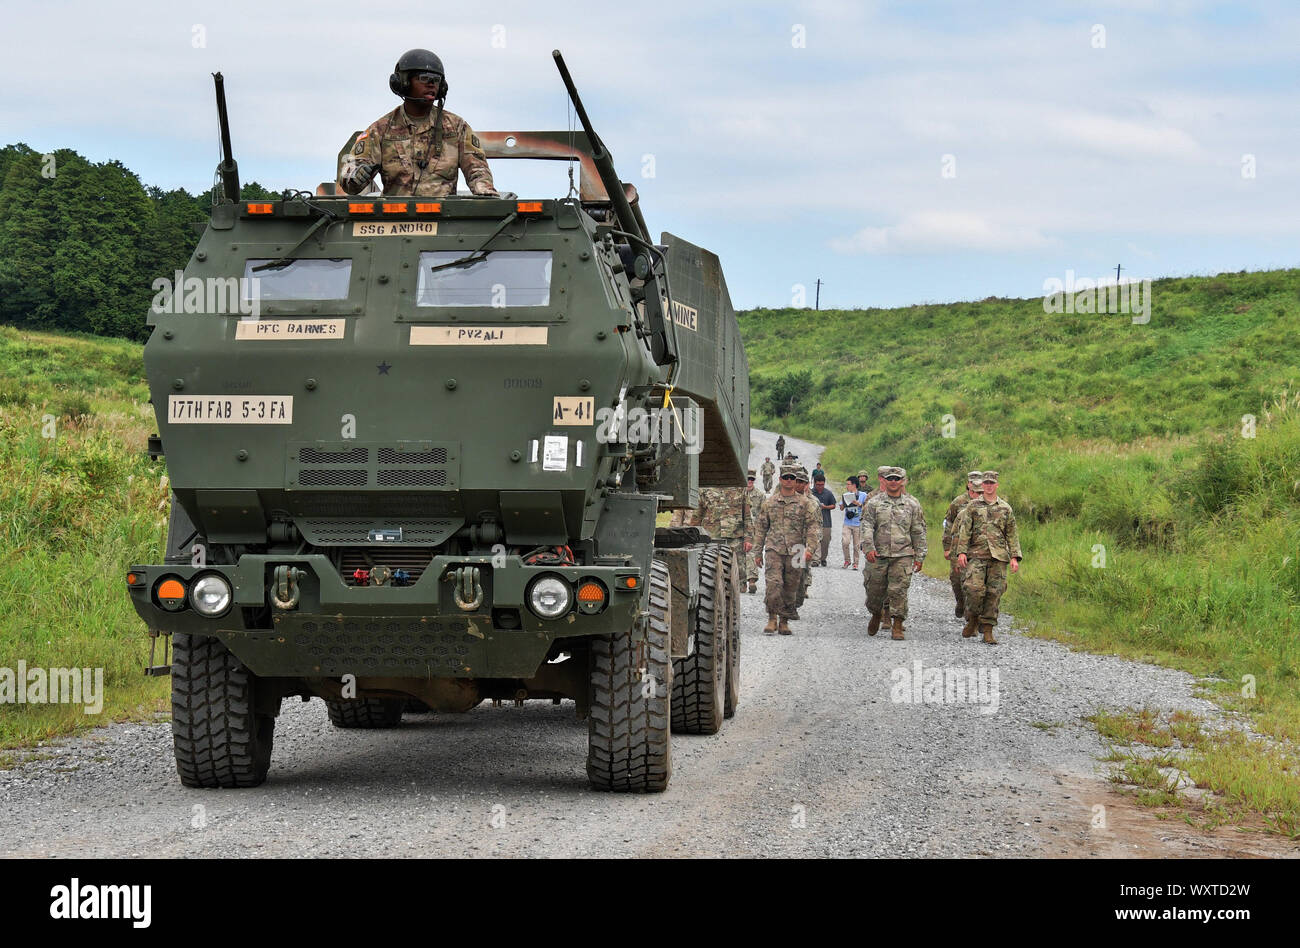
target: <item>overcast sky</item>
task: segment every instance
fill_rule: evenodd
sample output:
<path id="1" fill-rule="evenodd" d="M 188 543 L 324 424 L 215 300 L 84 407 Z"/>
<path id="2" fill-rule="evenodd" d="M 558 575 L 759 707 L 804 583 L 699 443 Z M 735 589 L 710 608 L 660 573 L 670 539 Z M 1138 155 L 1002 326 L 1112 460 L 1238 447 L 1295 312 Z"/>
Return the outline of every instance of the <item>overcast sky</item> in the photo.
<path id="1" fill-rule="evenodd" d="M 1117 263 L 1138 277 L 1298 266 L 1300 241 L 1300 3 L 1103 0 L 1088 2 L 753 2 L 559 3 L 131 2 L 47 1 L 6 7 L 0 54 L 0 143 L 22 141 L 42 152 L 68 146 L 93 160 L 120 159 L 147 183 L 198 191 L 210 185 L 219 150 L 210 73 L 224 71 L 241 176 L 273 188 L 310 188 L 333 175 L 335 155 L 347 137 L 398 104 L 386 84 L 395 59 L 409 47 L 428 47 L 443 56 L 451 89 L 447 106 L 481 131 L 567 128 L 566 96 L 548 53 L 562 49 L 594 122 L 625 178 L 637 184 L 651 231 L 670 230 L 719 253 L 736 307 L 791 305 L 796 286 L 823 280 L 822 306 L 850 307 L 1042 294 L 1045 279 L 1112 274 Z M 498 160 L 493 170 L 502 189 L 564 194 L 563 172 L 544 174 Z"/>

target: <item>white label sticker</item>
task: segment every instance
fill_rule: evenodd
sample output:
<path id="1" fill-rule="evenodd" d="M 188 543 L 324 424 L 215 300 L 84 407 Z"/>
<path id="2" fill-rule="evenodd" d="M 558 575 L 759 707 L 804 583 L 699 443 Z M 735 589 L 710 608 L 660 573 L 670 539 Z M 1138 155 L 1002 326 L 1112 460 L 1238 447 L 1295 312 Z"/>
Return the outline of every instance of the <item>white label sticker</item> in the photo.
<path id="1" fill-rule="evenodd" d="M 410 345 L 547 345 L 548 327 L 509 327 L 495 326 L 473 327 L 411 326 Z"/>
<path id="2" fill-rule="evenodd" d="M 670 310 L 673 320 L 676 324 L 693 331 L 697 331 L 698 311 L 694 308 L 674 300 L 670 304 Z"/>
<path id="3" fill-rule="evenodd" d="M 568 438 L 564 436 L 554 436 L 548 435 L 544 437 L 542 468 L 545 471 L 563 471 L 567 469 L 568 443 Z"/>
<path id="4" fill-rule="evenodd" d="M 370 221 L 366 222 L 354 222 L 352 236 L 366 237 L 436 235 L 438 226 L 436 221 Z"/>
<path id="5" fill-rule="evenodd" d="M 554 396 L 553 401 L 553 414 L 552 423 L 556 425 L 581 426 L 590 426 L 594 424 L 594 397 L 576 397 Z"/>
<path id="6" fill-rule="evenodd" d="M 344 339 L 348 320 L 339 318 L 314 320 L 306 319 L 242 319 L 236 323 L 235 340 L 311 340 Z"/>
<path id="7" fill-rule="evenodd" d="M 168 421 L 173 424 L 292 424 L 293 396 L 248 396 L 202 395 L 189 396 L 171 395 L 168 400 Z"/>

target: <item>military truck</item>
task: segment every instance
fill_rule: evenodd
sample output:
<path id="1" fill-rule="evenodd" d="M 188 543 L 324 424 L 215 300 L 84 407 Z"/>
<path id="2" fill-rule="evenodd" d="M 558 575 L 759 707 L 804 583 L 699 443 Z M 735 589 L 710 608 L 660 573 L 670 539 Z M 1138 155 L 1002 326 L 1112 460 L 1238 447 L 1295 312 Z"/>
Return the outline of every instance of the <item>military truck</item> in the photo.
<path id="1" fill-rule="evenodd" d="M 699 485 L 742 486 L 749 449 L 749 370 L 718 257 L 669 232 L 652 241 L 634 188 L 620 181 L 557 51 L 555 59 L 584 131 L 483 133 L 489 157 L 568 160 L 581 178 L 566 198 L 337 196 L 290 192 L 271 202 L 241 200 L 220 75 L 215 76 L 224 152 L 218 201 L 171 298 L 154 302 L 144 360 L 159 431 L 150 452 L 165 457 L 173 496 L 164 562 L 130 567 L 128 592 L 164 660 L 145 671 L 171 677 L 175 760 L 183 785 L 248 788 L 269 773 L 275 721 L 285 697 L 323 698 L 335 728 L 388 728 L 413 712 L 464 713 L 484 701 L 572 700 L 588 725 L 587 775 L 593 787 L 613 791 L 662 791 L 671 775 L 670 733 L 715 734 L 739 703 L 738 567 L 728 548 L 696 530 L 656 529 L 656 511 L 696 505 Z"/>

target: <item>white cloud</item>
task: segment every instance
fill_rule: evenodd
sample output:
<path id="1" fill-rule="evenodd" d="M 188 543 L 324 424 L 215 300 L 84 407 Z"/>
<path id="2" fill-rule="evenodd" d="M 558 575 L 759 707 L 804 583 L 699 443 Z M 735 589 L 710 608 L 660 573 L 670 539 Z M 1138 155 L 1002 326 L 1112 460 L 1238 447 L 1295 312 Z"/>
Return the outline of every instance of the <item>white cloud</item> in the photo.
<path id="1" fill-rule="evenodd" d="M 867 227 L 846 238 L 835 238 L 830 241 L 830 247 L 838 253 L 879 255 L 898 254 L 924 254 L 955 251 L 1012 252 L 1048 249 L 1055 245 L 1055 241 L 1032 228 L 992 221 L 970 213 L 946 211 L 924 211 L 908 215 L 894 225 L 885 227 Z"/>

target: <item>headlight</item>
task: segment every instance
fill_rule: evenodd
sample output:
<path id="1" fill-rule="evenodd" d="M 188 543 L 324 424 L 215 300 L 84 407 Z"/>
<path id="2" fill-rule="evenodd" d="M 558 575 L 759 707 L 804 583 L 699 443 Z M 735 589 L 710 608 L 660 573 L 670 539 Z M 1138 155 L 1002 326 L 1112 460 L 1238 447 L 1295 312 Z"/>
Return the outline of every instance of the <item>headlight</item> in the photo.
<path id="1" fill-rule="evenodd" d="M 208 574 L 196 580 L 190 588 L 190 598 L 193 608 L 202 615 L 209 617 L 218 617 L 228 610 L 232 598 L 230 584 L 218 574 Z"/>
<path id="2" fill-rule="evenodd" d="M 555 576 L 543 576 L 534 581 L 529 591 L 528 599 L 531 610 L 541 618 L 552 619 L 564 614 L 569 610 L 572 599 L 572 592 L 568 583 Z"/>

